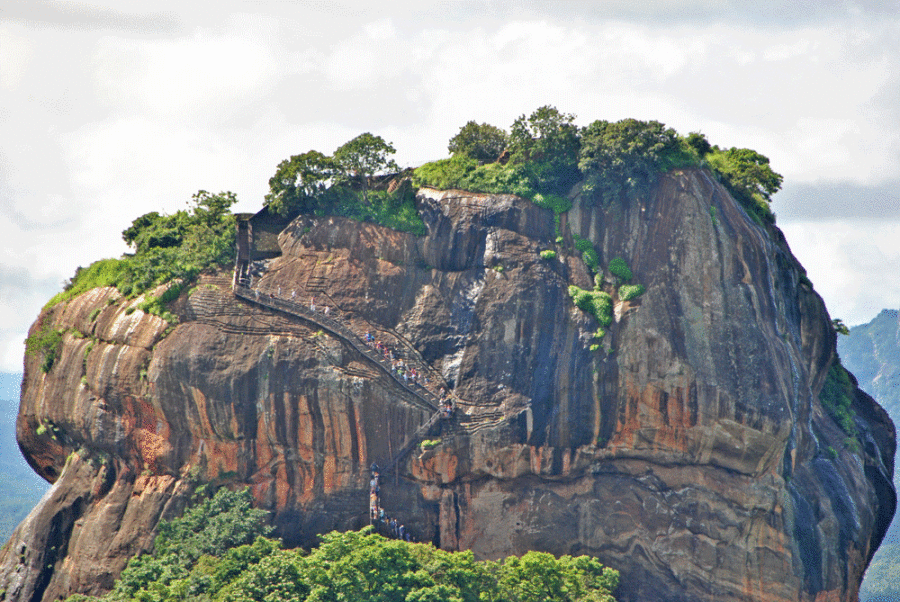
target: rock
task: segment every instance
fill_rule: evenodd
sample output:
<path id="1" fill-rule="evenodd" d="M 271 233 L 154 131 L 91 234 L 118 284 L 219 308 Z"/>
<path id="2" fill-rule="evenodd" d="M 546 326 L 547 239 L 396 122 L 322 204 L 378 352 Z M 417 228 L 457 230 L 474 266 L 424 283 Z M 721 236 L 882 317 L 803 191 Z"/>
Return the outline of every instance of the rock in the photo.
<path id="1" fill-rule="evenodd" d="M 318 533 L 368 524 L 368 468 L 373 462 L 396 471 L 383 477 L 382 506 L 421 540 L 493 559 L 530 550 L 592 555 L 621 572 L 620 600 L 854 600 L 864 571 L 893 515 L 896 499 L 891 480 L 895 439 L 893 424 L 873 400 L 858 390 L 853 404 L 860 443 L 852 443 L 819 403 L 818 394 L 835 354 L 835 336 L 822 299 L 801 282 L 802 270 L 778 231 L 758 227 L 723 189 L 702 170 L 667 174 L 647 196 L 601 208 L 578 202 L 559 222 L 560 246 L 552 213 L 513 196 L 421 189 L 416 200 L 429 232 L 423 238 L 337 217 L 298 217 L 277 236 L 282 256 L 255 263 L 254 288 L 270 306 L 292 300 L 342 318 L 340 325 L 279 311 L 232 294 L 229 274 L 204 274 L 195 288 L 177 300 L 178 327 L 130 308 L 112 289 L 96 289 L 44 312 L 36 323 L 68 329 L 58 363 L 44 375 L 36 358 L 27 358 L 18 426 L 19 443 L 35 469 L 55 484 L 0 554 L 0 587 L 10 599 L 49 600 L 75 592 L 102 593 L 131 556 L 150 547 L 157 523 L 180 512 L 198 482 L 250 486 L 259 506 L 272 510 L 277 533 L 289 545 L 312 546 Z M 567 286 L 592 287 L 592 277 L 574 247 L 573 234 L 592 241 L 604 269 L 615 256 L 626 259 L 645 294 L 615 307 L 615 319 L 594 352 L 595 319 L 572 305 Z M 369 330 L 459 398 L 454 419 L 436 420 L 427 435 L 441 442 L 426 452 L 413 446 L 432 413 L 427 398 L 405 388 L 350 335 Z M 539 251 L 556 247 L 557 259 L 542 260 Z M 614 278 L 606 274 L 606 289 L 615 295 Z"/>

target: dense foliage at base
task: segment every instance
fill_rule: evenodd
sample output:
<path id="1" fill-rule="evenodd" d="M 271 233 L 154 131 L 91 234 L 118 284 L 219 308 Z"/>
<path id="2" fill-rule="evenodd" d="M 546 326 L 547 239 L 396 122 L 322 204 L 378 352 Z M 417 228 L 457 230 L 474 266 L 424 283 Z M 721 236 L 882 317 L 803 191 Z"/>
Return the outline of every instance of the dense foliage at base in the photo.
<path id="1" fill-rule="evenodd" d="M 188 210 L 181 210 L 169 215 L 152 212 L 138 217 L 123 233 L 123 239 L 134 248 L 134 254 L 125 254 L 122 258 L 98 260 L 86 268 L 79 267 L 62 292 L 53 297 L 45 307 L 50 307 L 98 286 L 116 286 L 124 296 L 135 296 L 175 279 L 185 284 L 206 268 L 218 265 L 227 266 L 233 263 L 235 255 L 235 219 L 230 209 L 237 200 L 232 192 L 213 194 L 202 190 L 194 195 Z M 149 299 L 145 309 L 161 311 L 160 301 Z M 168 297 L 178 296 L 176 288 Z"/>
<path id="2" fill-rule="evenodd" d="M 251 507 L 249 490 L 234 492 L 221 488 L 214 497 L 201 501 L 180 518 L 162 525 L 152 553 L 133 559 L 118 580 L 113 591 L 99 600 L 107 602 L 133 600 L 148 602 L 183 600 L 219 600 L 228 602 L 285 601 L 327 602 L 349 601 L 360 602 L 615 602 L 612 593 L 619 581 L 617 572 L 586 556 L 556 558 L 549 554 L 534 552 L 496 562 L 475 560 L 471 552 L 450 553 L 425 544 L 414 544 L 382 538 L 367 528 L 359 532 L 331 533 L 323 536 L 321 545 L 309 553 L 299 550 L 283 550 L 278 541 L 265 537 L 264 513 Z M 75 594 L 68 602 L 86 602 L 98 599 Z"/>

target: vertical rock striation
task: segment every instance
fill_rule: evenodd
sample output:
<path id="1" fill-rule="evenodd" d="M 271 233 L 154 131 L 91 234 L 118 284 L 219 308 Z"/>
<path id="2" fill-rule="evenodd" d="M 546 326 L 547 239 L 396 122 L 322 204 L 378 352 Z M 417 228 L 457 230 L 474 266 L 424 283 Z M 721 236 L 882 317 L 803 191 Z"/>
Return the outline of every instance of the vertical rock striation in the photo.
<path id="1" fill-rule="evenodd" d="M 19 442 L 33 467 L 55 484 L 0 554 L 0 587 L 9 599 L 49 600 L 74 591 L 96 593 L 107 589 L 130 556 L 149 547 L 157 522 L 180 512 L 197 482 L 248 484 L 288 544 L 311 545 L 317 533 L 367 524 L 368 465 L 400 463 L 382 490 L 383 505 L 421 539 L 489 559 L 536 549 L 561 554 L 590 554 L 622 572 L 621 600 L 853 601 L 864 570 L 894 513 L 894 425 L 873 400 L 858 390 L 852 403 L 858 438 L 850 441 L 817 399 L 835 354 L 835 338 L 823 302 L 807 285 L 781 234 L 759 227 L 706 172 L 690 170 L 667 175 L 644 197 L 601 208 L 578 202 L 556 225 L 551 213 L 513 196 L 422 189 L 416 200 L 429 232 L 422 238 L 340 218 L 299 217 L 278 235 L 282 256 L 254 263 L 253 291 L 308 304 L 312 296 L 359 335 L 369 330 L 459 397 L 457 415 L 432 427 L 438 446 L 397 457 L 434 411 L 344 336 L 313 321 L 232 296 L 229 275 L 204 274 L 199 285 L 176 301 L 177 328 L 138 310 L 111 289 L 97 289 L 43 313 L 35 324 L 67 329 L 59 362 L 44 375 L 36 358 L 28 358 L 18 426 Z M 604 286 L 616 299 L 613 323 L 593 352 L 595 319 L 573 306 L 567 287 L 592 288 L 592 275 L 575 249 L 575 236 L 591 241 L 604 269 L 615 256 L 625 258 L 646 293 L 628 302 L 616 297 L 614 278 L 604 270 Z M 556 247 L 558 258 L 542 261 L 539 251 Z"/>

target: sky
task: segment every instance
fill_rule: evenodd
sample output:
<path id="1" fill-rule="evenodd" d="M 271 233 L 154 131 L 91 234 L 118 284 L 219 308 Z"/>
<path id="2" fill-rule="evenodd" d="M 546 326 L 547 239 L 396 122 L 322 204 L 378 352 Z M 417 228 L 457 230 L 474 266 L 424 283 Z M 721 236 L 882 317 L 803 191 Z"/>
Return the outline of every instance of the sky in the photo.
<path id="1" fill-rule="evenodd" d="M 900 308 L 900 19 L 895 0 L 866 2 L 815 0 L 622 0 L 571 2 L 426 1 L 361 3 L 332 1 L 198 3 L 178 2 L 50 2 L 5 0 L 0 7 L 0 355 L 0 371 L 21 372 L 24 338 L 42 306 L 80 266 L 128 251 L 120 233 L 145 212 L 182 210 L 197 190 L 234 191 L 241 200 L 235 211 L 258 211 L 279 161 L 312 149 L 327 153 L 364 131 L 379 135 L 395 145 L 398 164 L 413 165 L 447 156 L 447 141 L 470 119 L 508 128 L 516 118 L 548 103 L 577 116 L 576 123 L 633 118 L 660 121 L 684 134 L 698 130 L 720 147 L 749 147 L 767 156 L 785 184 L 772 200 L 778 223 L 832 315 L 850 325 L 868 322 L 883 308 Z"/>

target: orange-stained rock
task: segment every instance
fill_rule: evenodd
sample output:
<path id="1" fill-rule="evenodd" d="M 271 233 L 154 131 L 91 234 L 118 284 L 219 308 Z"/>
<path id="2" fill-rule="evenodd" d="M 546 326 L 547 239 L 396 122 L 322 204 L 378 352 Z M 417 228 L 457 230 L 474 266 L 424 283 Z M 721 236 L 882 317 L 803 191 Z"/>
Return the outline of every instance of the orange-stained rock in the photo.
<path id="1" fill-rule="evenodd" d="M 836 349 L 830 319 L 820 298 L 800 281 L 801 270 L 779 232 L 761 229 L 705 171 L 670 173 L 645 197 L 600 208 L 579 202 L 559 221 L 564 243 L 557 245 L 553 215 L 517 197 L 422 189 L 416 201 L 429 231 L 423 238 L 337 217 L 298 217 L 278 237 L 283 256 L 255 264 L 254 286 L 262 294 L 316 304 L 423 362 L 420 367 L 459 398 L 454 419 L 437 421 L 425 438 L 441 440 L 432 450 L 414 447 L 382 481 L 381 505 L 420 538 L 447 549 L 470 549 L 482 559 L 534 550 L 593 555 L 622 572 L 619 600 L 854 601 L 861 577 L 894 512 L 894 427 L 879 406 L 859 391 L 853 402 L 861 441 L 857 451 L 816 399 Z M 105 592 L 130 556 L 148 548 L 159 521 L 180 513 L 198 482 L 249 486 L 258 505 L 271 510 L 277 533 L 289 545 L 312 545 L 320 532 L 368 525 L 369 466 L 388 465 L 433 412 L 348 341 L 320 325 L 234 297 L 228 273 L 208 274 L 173 304 L 181 323 L 167 334 L 168 324 L 107 288 L 90 291 L 41 315 L 36 323 L 67 329 L 60 358 L 48 374 L 41 373 L 39 358 L 27 358 L 17 433 L 29 462 L 54 485 L 0 555 L 0 587 L 10 599 L 53 599 L 75 592 Z M 596 351 L 589 351 L 598 325 L 569 300 L 568 285 L 590 288 L 594 280 L 574 247 L 573 233 L 592 241 L 605 267 L 615 256 L 624 258 L 646 291 L 640 298 L 615 304 L 615 319 Z M 556 247 L 557 260 L 541 260 L 538 252 Z M 613 278 L 606 273 L 606 291 L 615 292 Z"/>

